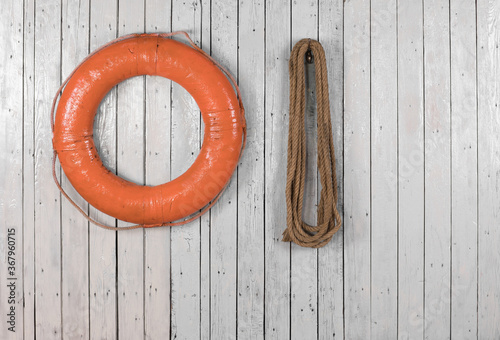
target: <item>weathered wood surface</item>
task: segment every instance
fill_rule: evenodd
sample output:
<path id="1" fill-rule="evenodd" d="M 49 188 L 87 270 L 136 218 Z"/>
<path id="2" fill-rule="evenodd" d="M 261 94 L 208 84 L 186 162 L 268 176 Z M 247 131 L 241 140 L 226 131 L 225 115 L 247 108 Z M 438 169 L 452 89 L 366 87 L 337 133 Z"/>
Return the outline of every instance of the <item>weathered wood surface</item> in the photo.
<path id="1" fill-rule="evenodd" d="M 231 339 L 414 339 L 500 339 L 500 230 L 500 118 L 500 3 L 495 0 L 420 1 L 404 0 L 229 1 L 91 0 L 9 0 L 2 4 L 0 30 L 0 108 L 0 339 L 9 339 Z M 246 108 L 248 128 L 248 146 L 225 194 L 208 214 L 182 227 L 113 232 L 90 225 L 60 194 L 51 179 L 50 103 L 60 83 L 88 53 L 118 36 L 133 32 L 166 32 L 182 29 L 233 73 L 239 82 Z M 294 42 L 306 37 L 320 40 L 327 54 L 333 131 L 336 148 L 339 204 L 345 225 L 326 247 L 315 251 L 280 242 L 286 219 L 284 192 L 288 126 L 288 58 Z M 196 103 L 180 85 L 155 77 L 137 77 L 117 86 L 104 99 L 96 116 L 94 136 L 105 165 L 121 176 L 142 184 L 155 185 L 180 176 L 197 157 L 203 138 L 203 124 Z M 316 171 L 314 101 L 308 100 L 308 164 L 305 220 L 314 223 L 320 187 Z M 110 225 L 125 225 L 85 204 L 62 175 L 61 184 L 92 217 Z M 16 237 L 14 302 L 10 304 L 8 231 L 14 227 Z M 9 307 L 15 306 L 15 332 L 8 330 Z M 315 71 L 308 66 L 309 79 Z M 313 99 L 314 86 L 307 93 Z"/>

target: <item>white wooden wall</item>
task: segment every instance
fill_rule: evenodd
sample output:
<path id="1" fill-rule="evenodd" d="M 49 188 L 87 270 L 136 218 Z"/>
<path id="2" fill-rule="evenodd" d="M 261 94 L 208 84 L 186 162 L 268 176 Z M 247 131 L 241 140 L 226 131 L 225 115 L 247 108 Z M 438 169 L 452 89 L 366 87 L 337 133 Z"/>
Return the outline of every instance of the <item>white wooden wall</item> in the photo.
<path id="1" fill-rule="evenodd" d="M 0 12 L 0 339 L 263 339 L 500 339 L 500 2 L 496 0 L 295 0 L 4 0 Z M 89 52 L 118 36 L 134 32 L 166 32 L 185 29 L 197 43 L 238 77 L 246 109 L 249 142 L 231 184 L 215 207 L 200 219 L 182 227 L 112 232 L 88 224 L 60 194 L 51 179 L 50 103 L 60 83 Z M 288 120 L 288 57 L 293 44 L 304 36 L 321 40 L 327 54 L 332 114 L 343 228 L 326 247 L 316 251 L 281 242 L 286 216 L 284 193 Z M 121 84 L 104 99 L 97 116 L 95 137 L 106 166 L 129 180 L 152 185 L 166 182 L 184 172 L 194 160 L 202 143 L 203 125 L 195 103 L 185 90 L 165 79 L 138 76 Z M 319 192 L 318 174 L 309 170 L 305 219 L 313 223 Z M 8 229 L 15 228 L 15 274 L 8 274 Z M 314 169 L 315 125 L 308 119 L 310 168 Z M 93 217 L 112 225 L 125 226 L 76 199 Z M 8 303 L 10 277 L 16 277 L 15 305 Z M 15 333 L 8 330 L 9 307 L 15 306 Z M 64 177 L 62 183 L 73 197 L 78 197 Z M 308 118 L 315 118 L 313 105 L 308 106 Z"/>

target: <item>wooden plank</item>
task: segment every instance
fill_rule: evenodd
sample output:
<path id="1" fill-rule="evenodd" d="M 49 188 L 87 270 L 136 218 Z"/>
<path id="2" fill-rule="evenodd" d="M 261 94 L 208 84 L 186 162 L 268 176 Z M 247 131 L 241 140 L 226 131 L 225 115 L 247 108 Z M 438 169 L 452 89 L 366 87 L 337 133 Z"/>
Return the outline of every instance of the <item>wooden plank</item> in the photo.
<path id="1" fill-rule="evenodd" d="M 500 287 L 498 283 L 500 279 L 500 253 L 497 249 L 500 242 L 500 232 L 498 228 L 500 217 L 500 192 L 498 185 L 500 178 L 500 158 L 499 154 L 500 146 L 500 122 L 499 118 L 500 89 L 497 82 L 500 77 L 500 51 L 499 47 L 500 35 L 500 2 L 493 0 L 477 2 L 477 55 L 478 131 L 478 185 L 479 202 L 478 262 L 478 339 L 495 339 L 500 337 Z"/>
<path id="2" fill-rule="evenodd" d="M 0 75 L 2 86 L 0 109 L 0 124 L 1 128 L 0 153 L 0 184 L 0 238 L 0 308 L 3 318 L 0 328 L 0 339 L 23 339 L 23 226 L 23 193 L 21 189 L 23 185 L 23 53 L 23 2 L 8 2 L 3 5 L 1 13 L 0 38 L 2 49 L 0 53 L 0 67 L 2 71 Z"/>
<path id="3" fill-rule="evenodd" d="M 256 0 L 248 1 L 239 1 L 239 7 L 239 78 L 241 86 L 242 97 L 246 104 L 245 114 L 247 123 L 247 144 L 238 169 L 238 285 L 237 309 L 238 325 L 237 334 L 239 338 L 263 339 L 264 335 L 264 189 L 264 81 L 265 74 L 264 59 L 264 36 L 265 24 L 264 9 L 265 3 Z"/>
<path id="4" fill-rule="evenodd" d="M 210 249 L 210 229 L 211 213 L 208 212 L 200 218 L 200 334 L 203 338 L 207 338 L 210 334 L 211 322 L 210 318 L 211 306 L 210 302 L 211 294 L 210 288 L 211 284 L 210 277 L 211 264 Z M 205 51 L 211 53 L 211 0 L 201 0 L 200 7 L 202 22 L 200 36 L 200 47 Z M 203 128 L 200 128 L 200 142 L 202 142 L 204 132 Z M 200 124 L 203 124 L 201 117 L 200 118 Z"/>
<path id="5" fill-rule="evenodd" d="M 450 49 L 449 0 L 434 1 L 424 0 L 424 69 L 425 123 L 424 132 L 425 154 L 424 166 L 425 178 L 425 219 L 424 223 L 425 231 L 424 253 L 425 258 L 424 325 L 424 335 L 431 338 L 442 339 L 450 338 L 450 296 L 451 268 L 450 264 L 451 254 L 451 143 L 450 116 Z"/>
<path id="6" fill-rule="evenodd" d="M 350 339 L 365 338 L 370 338 L 370 218 L 370 90 L 370 3 L 366 0 L 357 0 L 344 3 L 344 59 L 349 60 L 344 67 L 344 211 L 344 261 L 346 265 L 344 269 L 345 337 Z"/>
<path id="7" fill-rule="evenodd" d="M 286 227 L 286 207 L 285 194 L 286 176 L 284 176 L 287 159 L 288 113 L 288 60 L 290 55 L 291 43 L 290 37 L 291 5 L 290 0 L 266 0 L 265 61 L 266 65 L 265 84 L 265 234 L 265 331 L 266 338 L 275 339 L 290 339 L 290 243 L 281 242 L 282 234 Z"/>
<path id="8" fill-rule="evenodd" d="M 317 249 L 304 248 L 292 243 L 291 250 L 291 311 L 291 339 L 317 338 L 318 293 L 317 288 Z M 315 95 L 315 73 L 313 65 L 307 64 L 306 69 L 306 112 L 305 116 L 306 132 L 306 177 L 304 193 L 304 210 L 303 217 L 304 221 L 312 225 L 316 225 L 318 197 L 317 152 L 317 117 Z M 291 15 L 291 36 L 293 45 L 303 38 L 310 38 L 317 39 L 318 25 L 318 2 L 292 2 Z"/>
<path id="9" fill-rule="evenodd" d="M 236 300 L 237 290 L 237 185 L 237 172 L 235 172 L 226 190 L 215 206 L 211 210 L 211 224 L 210 247 L 211 270 L 210 274 L 211 280 L 211 335 L 212 339 L 227 338 L 235 338 L 237 333 L 236 328 L 237 321 L 236 316 L 237 304 Z M 238 55 L 238 38 L 237 33 L 238 13 L 237 2 L 230 2 L 219 0 L 212 0 L 211 9 L 211 40 L 212 56 L 237 77 Z"/>
<path id="10" fill-rule="evenodd" d="M 330 1 L 326 0 L 319 0 L 319 40 L 322 44 L 325 51 L 328 71 L 330 105 L 336 162 L 336 170 L 339 200 L 337 207 L 342 215 L 343 209 L 343 97 L 343 0 Z M 318 249 L 318 337 L 322 339 L 337 338 L 343 339 L 344 335 L 343 324 L 343 301 L 344 297 L 343 288 L 343 229 L 341 229 L 325 247 Z M 320 190 L 318 186 L 318 195 Z"/>
<path id="11" fill-rule="evenodd" d="M 398 155 L 397 114 L 398 110 L 397 79 L 397 4 L 395 0 L 388 1 L 374 0 L 371 4 L 371 83 L 372 90 L 371 109 L 372 113 L 371 122 L 371 175 L 372 179 L 371 192 L 372 227 L 371 246 L 371 336 L 376 339 L 388 338 L 397 338 L 397 291 L 398 249 L 398 200 L 397 196 L 398 180 Z"/>
<path id="12" fill-rule="evenodd" d="M 117 301 L 116 282 L 117 278 L 116 267 L 116 233 L 111 231 L 102 229 L 92 224 L 89 229 L 89 309 L 90 339 L 117 339 Z M 114 88 L 104 98 L 97 112 L 94 125 L 94 138 L 98 152 L 104 165 L 112 172 L 116 172 L 116 88 Z M 90 50 L 94 50 L 115 38 L 117 34 L 117 2 L 113 0 L 105 0 L 103 1 L 91 1 L 90 16 L 91 20 L 90 29 Z M 90 216 L 99 221 L 111 226 L 116 226 L 116 220 L 92 207 L 89 207 Z"/>
<path id="13" fill-rule="evenodd" d="M 170 227 L 145 229 L 144 252 L 144 298 L 145 338 L 154 339 L 167 339 L 170 335 L 170 266 L 171 258 L 170 235 L 171 231 Z M 171 81 L 160 77 L 146 77 L 145 89 L 146 107 L 146 113 L 145 122 L 146 126 L 145 137 L 146 158 L 145 179 L 147 185 L 158 185 L 170 181 L 170 149 Z M 147 1 L 145 16 L 147 32 L 169 32 L 171 28 L 171 3 L 167 1 L 155 1 Z"/>
<path id="14" fill-rule="evenodd" d="M 88 289 L 89 285 L 88 268 L 88 221 L 64 198 L 61 203 L 62 261 L 61 265 L 62 287 L 62 315 L 63 321 L 62 325 L 63 337 L 74 339 L 87 339 L 89 335 L 89 302 Z M 62 42 L 61 67 L 62 77 L 66 78 L 88 53 L 89 47 L 89 1 L 73 0 L 63 0 L 62 5 Z M 72 197 L 77 204 L 85 210 L 89 208 L 85 200 L 78 195 L 64 175 L 62 176 L 61 183 L 66 192 Z"/>
<path id="15" fill-rule="evenodd" d="M 24 325 L 23 334 L 25 339 L 33 339 L 35 335 L 35 217 L 34 213 L 35 209 L 34 183 L 35 183 L 34 159 L 35 141 L 34 136 L 35 114 L 35 90 L 34 86 L 35 62 L 35 7 L 34 0 L 28 0 L 24 2 L 24 35 L 23 39 L 24 47 L 24 87 L 23 92 L 24 106 L 23 110 L 24 115 L 23 120 L 24 129 L 23 140 L 23 244 L 22 248 L 23 260 L 23 315 Z"/>
<path id="16" fill-rule="evenodd" d="M 144 233 L 142 228 L 118 233 L 117 247 L 118 257 L 118 336 L 132 339 L 143 338 L 144 332 Z M 117 172 L 119 176 L 135 183 L 143 184 L 145 175 L 144 170 L 144 83 L 144 77 L 134 77 L 119 84 L 117 92 L 117 109 L 119 113 L 117 117 Z M 144 1 L 120 0 L 118 6 L 118 32 L 120 36 L 144 31 Z M 130 224 L 123 222 L 118 222 L 118 226 L 124 226 Z"/>
<path id="17" fill-rule="evenodd" d="M 35 189 L 35 259 L 36 263 L 35 274 L 35 299 L 36 337 L 42 339 L 61 339 L 61 325 L 62 321 L 61 308 L 61 255 L 60 194 L 58 189 L 50 179 L 52 175 L 52 147 L 51 140 L 52 136 L 50 124 L 50 103 L 60 84 L 61 14 L 61 1 L 50 0 L 45 2 L 36 2 L 35 7 L 35 113 Z"/>
<path id="18" fill-rule="evenodd" d="M 171 266 L 172 284 L 171 288 L 172 300 L 172 325 L 171 338 L 200 339 L 200 220 L 198 219 L 180 227 L 174 227 L 171 232 L 171 245 L 172 251 Z M 201 126 L 199 109 L 196 103 L 189 93 L 177 83 L 173 83 L 172 88 L 171 172 L 172 178 L 176 178 L 185 172 L 192 164 L 198 155 L 200 148 L 200 132 Z M 172 5 L 172 31 L 181 30 L 189 28 L 188 32 L 195 43 L 199 44 L 201 31 L 201 13 L 199 1 L 186 2 L 182 1 L 174 1 Z"/>
<path id="19" fill-rule="evenodd" d="M 477 222 L 478 218 L 477 209 L 477 164 L 477 130 L 476 43 L 476 28 L 475 1 L 464 0 L 450 2 L 451 24 L 451 61 L 452 153 L 452 265 L 451 300 L 451 338 L 463 337 L 472 339 L 477 336 L 477 234 Z"/>
<path id="20" fill-rule="evenodd" d="M 285 192 L 286 178 L 283 174 L 285 170 L 287 159 L 288 114 L 288 63 L 291 47 L 291 33 L 290 29 L 291 15 L 291 4 L 290 0 L 272 1 L 268 0 L 266 4 L 266 95 L 265 150 L 266 167 L 265 194 L 265 245 L 265 269 L 266 273 L 265 284 L 265 314 L 266 336 L 275 339 L 290 338 L 290 255 L 291 243 L 281 242 L 282 234 L 286 227 L 286 209 Z"/>
<path id="21" fill-rule="evenodd" d="M 399 337 L 421 338 L 424 333 L 424 199 L 424 113 L 423 84 L 423 10 L 421 2 L 409 1 L 399 1 L 398 6 L 398 132 L 399 154 L 398 167 L 399 225 L 398 320 Z"/>

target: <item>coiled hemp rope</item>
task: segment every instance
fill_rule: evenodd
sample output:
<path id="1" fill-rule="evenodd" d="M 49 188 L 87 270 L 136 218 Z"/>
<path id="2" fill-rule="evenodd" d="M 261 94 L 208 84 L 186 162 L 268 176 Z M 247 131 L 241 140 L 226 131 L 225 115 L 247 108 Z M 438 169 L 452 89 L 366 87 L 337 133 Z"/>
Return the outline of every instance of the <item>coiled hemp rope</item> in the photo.
<path id="1" fill-rule="evenodd" d="M 324 50 L 319 42 L 309 39 L 301 39 L 292 50 L 289 65 L 290 89 L 290 104 L 288 146 L 286 193 L 287 213 L 287 227 L 283 234 L 283 241 L 288 242 L 292 241 L 301 246 L 305 247 L 318 248 L 324 246 L 341 227 L 341 216 L 337 209 L 338 200 L 334 150 L 331 125 L 326 62 Z M 316 85 L 317 125 L 317 162 L 322 186 L 319 204 L 317 210 L 317 226 L 311 226 L 302 220 L 306 165 L 306 147 L 305 114 L 306 101 L 305 92 L 305 65 L 306 57 L 308 62 L 314 62 L 316 73 L 315 81 Z"/>

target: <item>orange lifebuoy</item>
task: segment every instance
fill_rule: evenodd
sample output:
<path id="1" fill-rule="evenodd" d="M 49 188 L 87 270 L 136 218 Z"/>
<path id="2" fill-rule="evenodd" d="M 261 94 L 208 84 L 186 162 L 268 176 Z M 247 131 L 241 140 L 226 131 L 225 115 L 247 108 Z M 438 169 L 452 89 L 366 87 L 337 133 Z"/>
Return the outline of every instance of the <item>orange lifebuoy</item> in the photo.
<path id="1" fill-rule="evenodd" d="M 236 84 L 237 94 L 229 80 L 235 80 L 219 65 L 199 48 L 192 48 L 180 42 L 167 38 L 170 34 L 134 34 L 117 40 L 101 48 L 85 59 L 62 86 L 53 127 L 53 147 L 66 176 L 79 194 L 90 204 L 101 211 L 121 220 L 147 226 L 165 225 L 196 213 L 214 201 L 229 181 L 236 167 L 243 149 L 246 131 L 243 107 Z M 205 127 L 203 143 L 199 154 L 191 167 L 178 178 L 158 186 L 146 186 L 136 184 L 119 177 L 107 169 L 102 163 L 93 140 L 93 127 L 95 114 L 103 98 L 114 86 L 128 78 L 142 75 L 152 75 L 165 77 L 178 83 L 192 95 L 200 109 Z"/>

